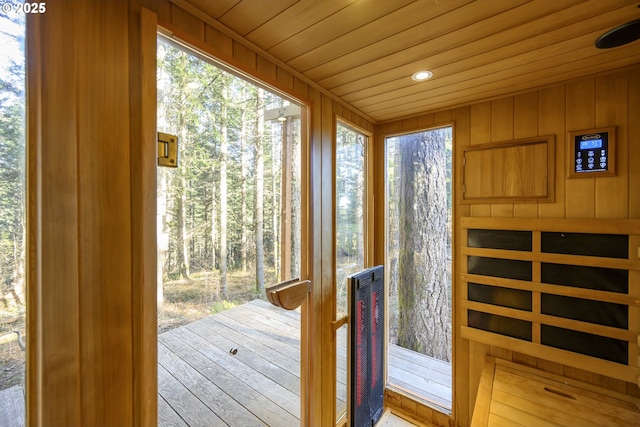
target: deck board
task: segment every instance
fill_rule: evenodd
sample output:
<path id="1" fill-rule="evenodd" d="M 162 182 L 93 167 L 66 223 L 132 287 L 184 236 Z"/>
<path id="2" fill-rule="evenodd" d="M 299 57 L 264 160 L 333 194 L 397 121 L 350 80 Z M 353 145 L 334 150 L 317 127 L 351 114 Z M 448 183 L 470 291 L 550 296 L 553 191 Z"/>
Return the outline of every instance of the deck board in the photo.
<path id="1" fill-rule="evenodd" d="M 233 426 L 299 426 L 300 400 L 300 314 L 275 307 L 262 300 L 256 300 L 158 335 L 158 425 L 162 427 Z M 389 346 L 389 366 L 390 382 L 412 393 L 422 394 L 428 400 L 445 407 L 451 404 L 451 365 L 395 346 Z M 21 388 L 0 391 L 0 426 L 24 427 L 24 396 Z M 337 341 L 338 405 L 343 408 L 346 398 L 346 329 L 341 329 Z M 230 349 L 237 349 L 234 355 Z"/>
<path id="2" fill-rule="evenodd" d="M 0 391 L 0 426 L 14 427 L 21 427 L 25 425 L 24 400 L 24 394 L 22 385 L 18 385 L 7 389 Z"/>

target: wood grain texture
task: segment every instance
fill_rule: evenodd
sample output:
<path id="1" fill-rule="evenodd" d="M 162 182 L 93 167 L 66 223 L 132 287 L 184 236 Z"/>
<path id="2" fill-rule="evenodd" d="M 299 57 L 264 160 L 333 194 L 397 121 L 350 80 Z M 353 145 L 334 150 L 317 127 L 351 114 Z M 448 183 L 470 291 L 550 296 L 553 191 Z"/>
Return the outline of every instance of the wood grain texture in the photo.
<path id="1" fill-rule="evenodd" d="M 75 61 L 75 50 L 63 48 L 73 39 L 73 28 L 64 24 L 69 16 L 74 17 L 77 10 L 71 8 L 54 8 L 49 14 L 29 15 L 27 21 L 28 32 L 27 47 L 29 66 L 27 73 L 28 86 L 27 99 L 29 133 L 27 142 L 28 164 L 28 275 L 28 323 L 35 332 L 27 334 L 29 347 L 27 367 L 28 372 L 27 421 L 30 425 L 41 426 L 56 423 L 71 425 L 82 425 L 80 359 L 79 290 L 79 250 L 77 185 L 78 187 L 76 120 L 77 70 L 68 66 Z M 45 330 L 42 326 L 54 323 L 58 327 Z"/>
<path id="2" fill-rule="evenodd" d="M 578 183 L 576 188 L 566 178 L 567 131 L 595 125 L 597 116 L 622 117 L 621 110 L 630 118 L 631 111 L 627 111 L 637 102 L 624 95 L 617 98 L 615 94 L 634 90 L 638 73 L 624 71 L 595 79 L 588 79 L 530 93 L 496 103 L 481 103 L 466 107 L 469 115 L 454 115 L 455 148 L 466 147 L 467 134 L 471 145 L 491 142 L 492 123 L 506 123 L 506 130 L 495 128 L 496 132 L 516 133 L 527 132 L 557 135 L 555 170 L 555 184 L 556 199 L 554 203 L 532 204 L 537 207 L 540 217 L 554 219 L 548 223 L 563 227 L 568 226 L 574 230 L 590 226 L 586 222 L 572 217 L 585 216 L 585 221 L 596 216 L 596 182 Z M 457 379 L 457 390 L 467 389 L 471 403 L 474 398 L 473 384 L 479 376 L 481 368 L 475 360 L 488 352 L 488 347 L 471 346 L 478 349 L 476 357 L 467 350 L 468 342 L 463 339 L 456 346 L 460 351 L 455 369 L 465 370 L 465 376 L 469 381 Z M 496 223 L 503 229 L 509 227 L 510 222 L 498 216 L 505 214 L 504 205 L 497 206 L 487 205 L 471 205 L 468 213 L 473 217 L 488 217 L 494 214 Z M 612 179 L 613 183 L 606 185 L 621 185 L 621 194 L 610 196 L 614 206 L 620 206 L 616 199 L 628 197 L 629 207 L 634 204 L 631 197 L 635 182 L 624 173 Z M 378 132 L 409 131 L 413 124 L 433 123 L 432 115 L 425 114 L 417 117 L 418 123 L 407 119 L 378 126 Z M 532 357 L 540 364 L 564 371 L 561 357 L 554 362 L 539 358 L 540 354 L 529 356 L 524 351 L 523 356 Z M 628 225 L 617 224 L 615 220 L 607 219 L 601 226 L 611 227 L 610 232 L 630 232 Z M 617 295 L 599 295 L 571 288 L 570 293 L 577 291 L 584 298 L 603 298 L 608 301 L 619 300 Z M 526 288 L 532 290 L 543 289 L 547 292 L 564 292 L 563 287 L 537 283 Z M 519 216 L 514 222 L 520 226 L 535 227 L 535 222 Z M 629 158 L 634 148 L 629 144 L 618 155 Z M 611 97 L 622 100 L 619 105 L 607 99 L 603 91 L 611 92 Z M 487 174 L 480 170 L 475 180 L 486 179 Z M 458 410 L 458 421 L 463 420 L 465 411 Z M 467 279 L 485 283 L 482 276 Z M 456 211 L 459 216 L 463 205 L 456 204 Z M 625 297 L 625 302 L 634 305 L 632 298 Z M 628 175 L 634 173 L 633 166 L 630 162 Z M 633 125 L 622 118 L 625 128 Z M 458 157 L 454 166 L 460 166 L 462 160 Z M 502 279 L 490 280 L 494 285 Z M 514 204 L 514 214 L 520 209 Z M 513 102 L 513 110 L 508 106 Z M 626 183 L 630 186 L 624 191 Z M 493 115 L 505 115 L 500 118 Z"/>
<path id="3" fill-rule="evenodd" d="M 587 383 L 576 381 L 570 377 L 560 376 L 498 359 L 487 358 L 487 368 L 483 374 L 478 401 L 482 403 L 472 422 L 474 427 L 504 425 L 544 425 L 549 427 L 571 425 L 592 426 L 609 425 L 613 426 L 632 425 L 640 423 L 640 401 L 627 395 Z"/>

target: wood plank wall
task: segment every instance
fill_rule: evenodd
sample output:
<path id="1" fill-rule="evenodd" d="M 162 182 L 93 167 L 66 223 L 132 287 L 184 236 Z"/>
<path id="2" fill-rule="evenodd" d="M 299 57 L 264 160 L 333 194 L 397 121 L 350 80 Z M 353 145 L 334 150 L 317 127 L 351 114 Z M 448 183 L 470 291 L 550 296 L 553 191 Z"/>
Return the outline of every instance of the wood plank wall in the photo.
<path id="1" fill-rule="evenodd" d="M 331 324 L 334 314 L 333 291 L 334 251 L 333 154 L 335 115 L 373 133 L 373 123 L 268 58 L 212 26 L 206 16 L 196 16 L 165 0 L 136 0 L 109 2 L 53 0 L 47 4 L 47 13 L 28 20 L 29 217 L 29 326 L 29 344 L 27 415 L 31 426 L 68 425 L 117 425 L 156 426 L 156 371 L 155 241 L 152 237 L 155 229 L 155 160 L 147 155 L 155 150 L 155 106 L 155 62 L 155 53 L 151 58 L 148 52 L 155 39 L 156 19 L 179 36 L 257 79 L 309 104 L 311 113 L 307 121 L 310 137 L 308 165 L 311 192 L 308 204 L 310 223 L 320 224 L 309 237 L 310 251 L 304 255 L 314 286 L 307 308 L 310 357 L 303 381 L 309 386 L 308 416 L 303 425 L 334 425 L 335 417 L 334 383 L 329 374 L 334 361 L 321 355 L 334 340 Z"/>
<path id="2" fill-rule="evenodd" d="M 456 203 L 454 212 L 457 231 L 460 217 L 466 216 L 483 217 L 594 218 L 604 220 L 614 218 L 640 218 L 640 120 L 640 67 L 636 66 L 605 75 L 589 78 L 515 96 L 480 103 L 376 126 L 376 163 L 379 171 L 383 168 L 384 135 L 409 131 L 427 127 L 454 123 L 454 146 L 456 150 L 465 146 L 552 134 L 556 134 L 556 198 L 554 203 L 514 204 L 510 203 L 463 205 Z M 485 354 L 492 355 L 592 383 L 618 391 L 638 396 L 640 392 L 637 385 L 623 382 L 582 370 L 578 367 L 556 364 L 505 349 L 468 341 L 456 336 L 454 372 L 455 378 L 454 412 L 457 425 L 468 426 L 472 413 Z M 614 125 L 618 127 L 618 176 L 605 178 L 567 179 L 567 132 Z M 401 399 L 397 401 L 420 414 L 426 410 Z M 376 212 L 384 213 L 383 197 L 377 196 Z M 461 165 L 456 163 L 453 168 L 456 179 L 460 182 Z M 383 189 L 383 176 L 378 176 L 375 189 Z M 383 262 L 383 253 L 376 253 L 376 262 Z M 384 235 L 379 231 L 376 240 L 383 241 Z M 459 270 L 454 257 L 454 270 Z M 383 230 L 379 224 L 376 230 Z"/>
<path id="3" fill-rule="evenodd" d="M 309 266 L 315 289 L 307 311 L 312 317 L 309 328 L 311 358 L 308 373 L 311 389 L 307 425 L 333 425 L 335 403 L 325 397 L 332 386 L 325 372 L 331 362 L 320 357 L 333 340 L 330 322 L 334 307 L 331 299 L 334 267 L 332 161 L 335 114 L 369 131 L 375 131 L 371 122 L 281 66 L 194 15 L 164 0 L 131 0 L 124 2 L 51 0 L 44 15 L 28 17 L 28 93 L 29 283 L 29 338 L 28 425 L 155 425 L 155 353 L 154 303 L 149 304 L 153 260 L 146 256 L 154 242 L 144 239 L 145 231 L 155 229 L 139 219 L 154 200 L 146 193 L 153 168 L 143 154 L 152 149 L 147 128 L 153 128 L 143 106 L 149 99 L 148 74 L 150 60 L 143 55 L 140 21 L 143 6 L 158 14 L 158 19 L 252 75 L 310 103 L 310 187 L 320 189 L 310 195 L 310 220 L 322 226 L 313 229 Z M 640 71 L 636 68 L 534 92 L 376 126 L 378 148 L 382 143 L 380 135 L 454 122 L 456 147 L 554 133 L 558 135 L 556 203 L 542 205 L 506 204 L 456 206 L 456 216 L 640 218 L 640 163 L 629 159 L 640 159 Z M 501 349 L 456 339 L 456 401 L 454 409 L 458 425 L 468 425 L 485 354 L 492 354 L 631 393 L 638 393 L 635 387 L 566 366 L 551 364 Z M 564 142 L 568 130 L 616 124 L 619 128 L 618 177 L 566 181 Z M 399 404 L 426 418 L 432 416 L 412 402 L 400 399 Z M 442 426 L 449 421 L 436 413 L 432 420 Z M 381 188 L 382 173 L 375 175 L 377 188 Z"/>

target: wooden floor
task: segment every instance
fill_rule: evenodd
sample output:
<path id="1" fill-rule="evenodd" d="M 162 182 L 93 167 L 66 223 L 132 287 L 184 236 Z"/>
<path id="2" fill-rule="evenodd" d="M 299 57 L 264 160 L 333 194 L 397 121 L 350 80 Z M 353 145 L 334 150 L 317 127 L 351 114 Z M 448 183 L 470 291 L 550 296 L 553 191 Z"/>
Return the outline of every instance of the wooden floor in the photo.
<path id="1" fill-rule="evenodd" d="M 159 427 L 176 426 L 205 427 L 222 426 L 299 426 L 300 400 L 300 318 L 298 313 L 280 309 L 259 299 L 158 335 L 158 389 Z M 449 364 L 391 345 L 389 349 L 389 368 L 390 383 L 444 407 L 451 407 L 451 368 Z M 13 420 L 5 419 L 5 412 L 0 410 L 0 426 L 20 427 L 24 425 L 24 400 L 22 392 L 13 390 L 10 396 L 7 391 L 0 392 L 0 402 L 7 399 L 3 406 L 12 408 Z M 346 337 L 342 334 L 338 339 L 338 378 L 337 390 L 339 407 L 344 407 L 346 398 Z"/>

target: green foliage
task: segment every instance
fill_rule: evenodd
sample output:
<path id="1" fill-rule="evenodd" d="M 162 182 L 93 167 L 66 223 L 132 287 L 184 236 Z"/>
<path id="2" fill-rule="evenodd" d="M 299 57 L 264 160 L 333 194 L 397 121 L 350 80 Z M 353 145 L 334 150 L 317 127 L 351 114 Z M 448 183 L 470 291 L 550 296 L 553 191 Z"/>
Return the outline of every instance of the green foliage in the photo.
<path id="1" fill-rule="evenodd" d="M 158 127 L 160 131 L 178 135 L 180 141 L 179 156 L 179 167 L 175 169 L 159 168 L 157 181 L 167 180 L 167 191 L 160 197 L 166 197 L 167 214 L 161 221 L 168 236 L 168 248 L 163 264 L 163 276 L 169 280 L 185 277 L 185 271 L 195 272 L 202 271 L 214 272 L 221 267 L 220 252 L 222 231 L 226 233 L 226 264 L 230 272 L 243 269 L 243 254 L 247 253 L 248 269 L 254 269 L 256 261 L 256 156 L 257 138 L 263 133 L 264 183 L 264 261 L 266 270 L 274 271 L 277 258 L 274 242 L 279 240 L 281 231 L 273 225 L 275 217 L 279 228 L 281 211 L 281 159 L 282 123 L 274 120 L 262 120 L 263 128 L 258 130 L 260 110 L 283 107 L 287 101 L 266 91 L 263 98 L 257 97 L 258 87 L 221 69 L 159 38 L 158 49 Z M 226 227 L 222 230 L 221 220 L 222 196 L 226 204 Z M 223 165 L 226 178 L 225 195 L 221 194 L 221 170 Z M 297 132 L 295 138 L 299 142 L 299 125 L 295 125 Z M 270 276 L 268 282 L 275 281 L 275 274 Z M 220 151 L 224 138 L 225 152 Z"/>
<path id="2" fill-rule="evenodd" d="M 214 314 L 224 311 L 228 310 L 237 306 L 239 305 L 235 302 L 224 300 L 220 301 L 217 301 L 213 303 L 210 307 L 209 314 L 213 315 Z"/>

